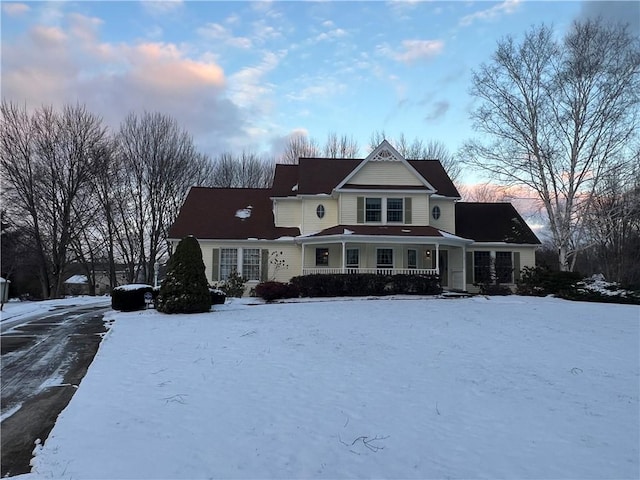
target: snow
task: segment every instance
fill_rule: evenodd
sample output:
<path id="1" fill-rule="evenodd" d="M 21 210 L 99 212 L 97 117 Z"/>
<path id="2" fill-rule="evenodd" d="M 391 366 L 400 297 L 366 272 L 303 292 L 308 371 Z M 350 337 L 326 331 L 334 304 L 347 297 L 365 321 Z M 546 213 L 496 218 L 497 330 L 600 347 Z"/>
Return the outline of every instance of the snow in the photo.
<path id="1" fill-rule="evenodd" d="M 136 290 L 146 288 L 154 288 L 150 285 L 146 284 L 128 284 L 124 285 L 121 285 L 114 288 L 114 290 L 127 291 Z"/>
<path id="2" fill-rule="evenodd" d="M 313 301 L 264 305 L 256 299 L 231 299 L 208 314 L 165 315 L 152 311 L 107 314 L 114 322 L 80 386 L 43 446 L 37 446 L 33 472 L 24 479 L 69 478 L 155 479 L 246 478 L 639 478 L 640 308 L 636 306 L 572 302 L 556 298 L 505 297 L 453 299 L 402 297 Z"/>
<path id="3" fill-rule="evenodd" d="M 11 319 L 12 321 L 29 315 L 38 314 L 53 310 L 61 306 L 78 305 L 107 304 L 111 301 L 110 296 L 72 296 L 63 299 L 40 301 L 20 301 L 12 299 L 8 303 L 4 304 L 3 309 L 0 313 L 0 323 Z"/>
<path id="4" fill-rule="evenodd" d="M 246 219 L 250 217 L 252 212 L 252 206 L 247 206 L 246 208 L 237 210 L 235 214 L 236 217 L 242 219 L 242 220 Z"/>
<path id="5" fill-rule="evenodd" d="M 344 235 L 350 235 L 354 233 L 354 231 L 350 230 L 345 228 L 343 232 Z"/>
<path id="6" fill-rule="evenodd" d="M 70 277 L 63 283 L 70 284 L 86 284 L 88 283 L 88 279 L 86 275 L 74 275 Z"/>

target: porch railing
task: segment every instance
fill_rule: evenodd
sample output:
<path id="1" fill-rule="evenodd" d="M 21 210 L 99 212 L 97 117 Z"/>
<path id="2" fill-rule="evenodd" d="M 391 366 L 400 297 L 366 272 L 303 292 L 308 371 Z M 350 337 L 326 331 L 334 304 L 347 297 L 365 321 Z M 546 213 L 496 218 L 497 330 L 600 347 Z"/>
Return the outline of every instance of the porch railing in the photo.
<path id="1" fill-rule="evenodd" d="M 394 268 L 350 268 L 348 267 L 343 270 L 342 268 L 312 267 L 303 267 L 303 275 L 320 274 L 369 274 L 392 275 L 400 274 L 413 275 L 438 275 L 438 269 Z"/>

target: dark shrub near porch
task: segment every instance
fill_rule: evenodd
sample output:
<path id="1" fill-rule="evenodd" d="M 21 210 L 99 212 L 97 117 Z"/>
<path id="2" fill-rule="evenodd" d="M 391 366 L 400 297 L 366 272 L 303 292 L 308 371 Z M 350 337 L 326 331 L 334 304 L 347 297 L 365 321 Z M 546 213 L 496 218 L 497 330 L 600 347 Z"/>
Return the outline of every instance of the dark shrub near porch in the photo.
<path id="1" fill-rule="evenodd" d="M 220 305 L 224 304 L 226 300 L 226 296 L 225 292 L 219 289 L 215 288 L 209 288 L 209 290 L 211 298 L 211 304 L 214 305 Z"/>
<path id="2" fill-rule="evenodd" d="M 153 288 L 151 285 L 141 284 L 131 284 L 129 285 L 124 285 L 114 288 L 111 293 L 112 307 L 114 310 L 125 311 L 131 311 L 142 310 L 146 308 L 145 293 L 153 293 Z"/>
<path id="3" fill-rule="evenodd" d="M 268 302 L 279 299 L 296 298 L 300 295 L 297 287 L 291 284 L 273 281 L 269 281 L 258 284 L 255 288 L 256 295 Z"/>
<path id="4" fill-rule="evenodd" d="M 435 295 L 441 293 L 440 277 L 436 275 L 407 275 L 403 274 L 393 275 L 361 274 L 313 274 L 291 278 L 291 284 L 297 287 L 302 297 L 366 296 L 373 295 L 377 296 L 398 294 L 419 295 Z"/>

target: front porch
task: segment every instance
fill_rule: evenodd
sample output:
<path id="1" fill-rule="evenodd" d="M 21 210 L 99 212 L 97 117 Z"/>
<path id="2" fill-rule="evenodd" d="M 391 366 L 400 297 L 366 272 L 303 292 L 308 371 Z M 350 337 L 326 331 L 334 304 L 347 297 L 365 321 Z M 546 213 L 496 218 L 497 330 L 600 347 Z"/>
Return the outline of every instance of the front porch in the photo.
<path id="1" fill-rule="evenodd" d="M 330 242 L 326 238 L 324 242 L 302 243 L 302 256 L 301 275 L 357 274 L 398 275 L 396 274 L 414 275 L 439 276 L 442 287 L 448 290 L 466 290 L 465 279 L 465 247 L 457 245 L 443 245 L 434 242 L 416 243 L 397 243 L 387 239 L 383 244 L 377 239 L 362 239 L 357 240 Z"/>
<path id="2" fill-rule="evenodd" d="M 338 268 L 316 267 L 303 267 L 303 275 L 320 274 L 369 274 L 392 275 L 400 274 L 411 275 L 439 275 L 439 268 L 424 268 L 420 269 L 416 268 L 376 268 L 342 267 Z"/>

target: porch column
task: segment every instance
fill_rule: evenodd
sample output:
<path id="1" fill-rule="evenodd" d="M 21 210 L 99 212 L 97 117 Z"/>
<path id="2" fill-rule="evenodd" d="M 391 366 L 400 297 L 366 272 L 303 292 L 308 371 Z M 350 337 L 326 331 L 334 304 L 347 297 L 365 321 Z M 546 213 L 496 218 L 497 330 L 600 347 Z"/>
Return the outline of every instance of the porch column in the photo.
<path id="1" fill-rule="evenodd" d="M 436 269 L 439 275 L 439 244 L 437 243 L 435 244 L 436 248 L 435 258 L 436 262 Z"/>
<path id="2" fill-rule="evenodd" d="M 306 244 L 302 243 L 302 250 L 301 269 L 301 275 L 304 275 L 305 254 L 305 245 Z"/>
<path id="3" fill-rule="evenodd" d="M 342 265 L 341 269 L 342 273 L 345 273 L 346 272 L 345 268 L 346 262 L 345 258 L 346 250 L 346 242 L 344 241 L 342 241 Z"/>
<path id="4" fill-rule="evenodd" d="M 467 268 L 467 260 L 466 249 L 466 245 L 462 245 L 462 282 L 461 289 L 462 291 L 466 291 L 466 280 L 467 276 L 466 272 Z"/>

